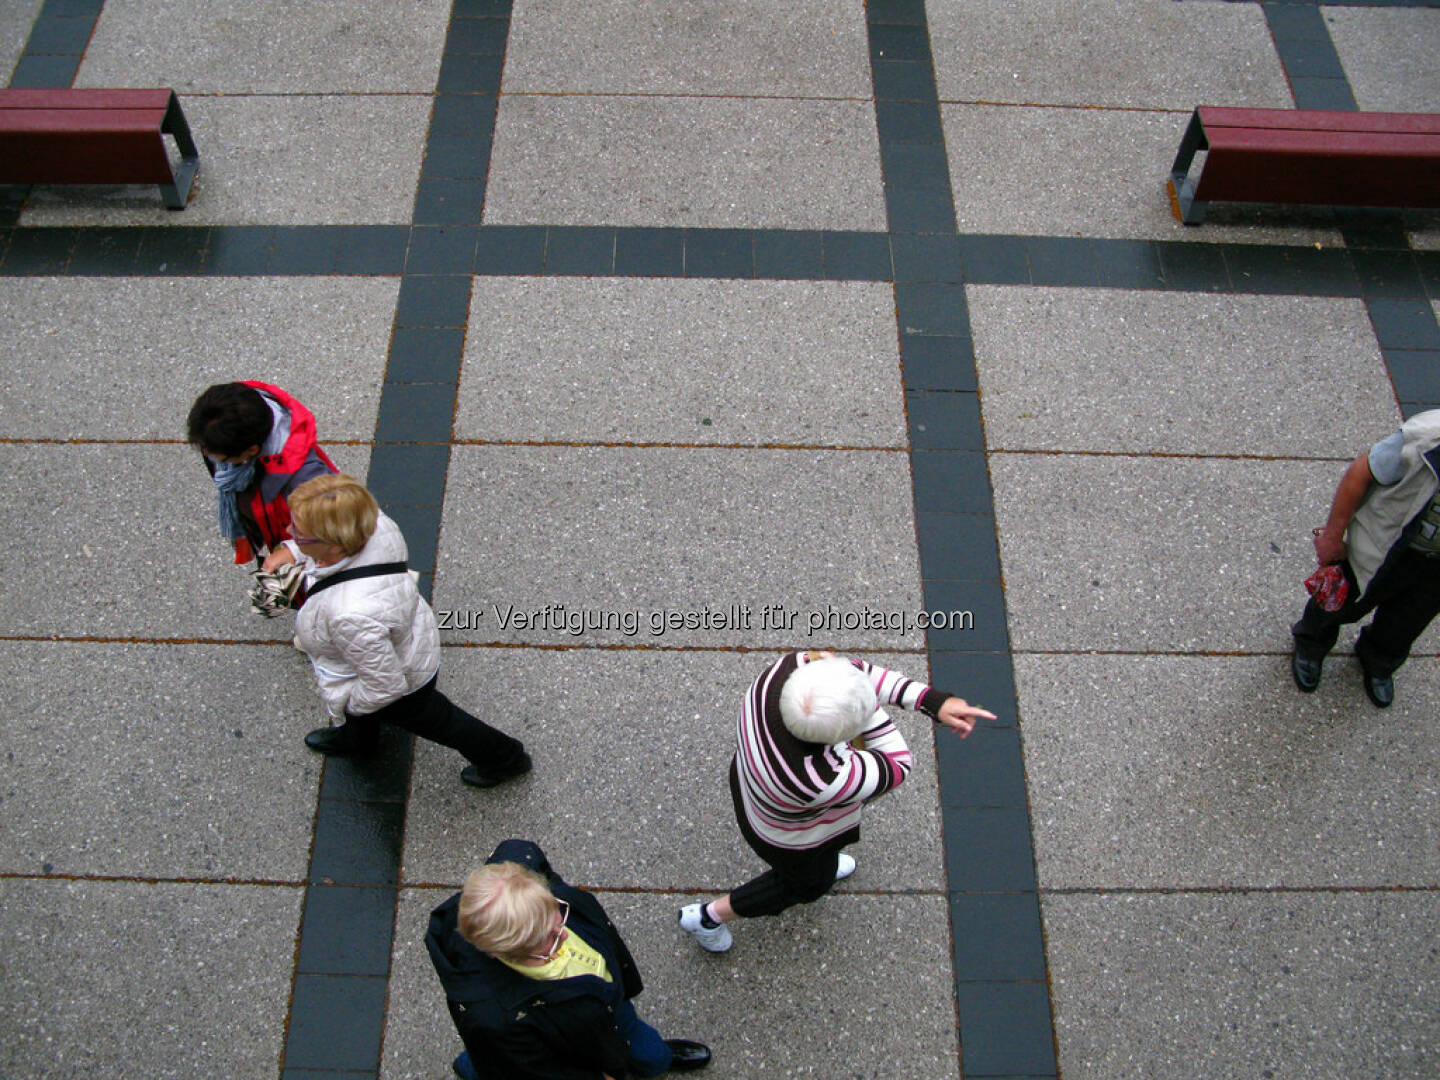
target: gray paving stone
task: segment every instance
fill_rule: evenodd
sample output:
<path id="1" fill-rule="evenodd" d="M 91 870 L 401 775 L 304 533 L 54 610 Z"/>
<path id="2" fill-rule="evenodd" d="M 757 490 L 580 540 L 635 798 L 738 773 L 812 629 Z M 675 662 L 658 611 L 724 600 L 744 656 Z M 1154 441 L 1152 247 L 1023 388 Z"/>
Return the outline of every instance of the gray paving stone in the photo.
<path id="1" fill-rule="evenodd" d="M 811 0 L 778 7 L 767 0 L 731 0 L 718 4 L 676 4 L 663 0 L 605 0 L 595 3 L 520 0 L 514 7 L 502 89 L 507 93 L 637 93 L 864 98 L 872 95 L 865 20 L 859 7 Z"/>
<path id="2" fill-rule="evenodd" d="M 1288 656 L 1016 656 L 1015 661 L 1038 872 L 1042 889 L 1433 888 L 1440 884 L 1440 816 L 1433 779 L 1440 764 L 1432 723 L 1440 702 L 1435 658 L 1415 658 L 1397 674 L 1396 703 L 1383 713 L 1364 698 L 1356 661 L 1338 653 L 1329 660 L 1320 691 L 1304 696 L 1292 686 Z"/>
<path id="3" fill-rule="evenodd" d="M 461 640 L 552 645 L 589 645 L 919 648 L 924 635 L 910 624 L 921 603 L 906 455 L 893 452 L 681 449 L 674 448 L 457 446 L 452 453 L 435 592 L 437 607 L 454 610 Z M 506 616 L 512 610 L 526 615 L 526 626 Z M 780 614 L 767 628 L 765 614 L 775 606 Z M 573 618 L 588 620 L 578 633 Z"/>
<path id="4" fill-rule="evenodd" d="M 1320 8 L 1360 110 L 1370 111 L 1415 112 L 1440 112 L 1440 67 L 1435 60 L 1440 51 L 1440 12 L 1435 9 L 1327 6 Z"/>
<path id="5" fill-rule="evenodd" d="M 1377 714 L 1358 691 L 1347 629 L 1319 694 L 1303 699 L 1290 688 L 1284 660 L 1317 525 L 1345 461 L 1374 436 L 1375 345 L 1356 301 L 1261 302 L 1255 309 L 1127 296 L 997 293 L 975 321 L 1013 637 L 1021 650 L 1187 650 L 1261 655 L 1020 655 L 1021 707 L 1043 879 L 1081 884 L 1043 894 L 1064 1076 L 1428 1076 L 1435 1071 L 1433 738 L 1436 630 L 1399 677 L 1397 706 Z M 547 648 L 447 648 L 443 686 L 536 750 L 536 773 L 494 793 L 463 788 L 454 754 L 419 746 L 404 867 L 447 887 L 408 894 L 397 935 L 384 1075 L 438 1080 L 457 1048 L 421 944 L 424 914 L 498 838 L 529 830 L 571 877 L 600 879 L 651 983 L 640 1007 L 664 1032 L 712 1042 L 716 1076 L 957 1076 L 956 1014 L 927 723 L 904 720 L 922 760 L 914 780 L 867 812 L 860 871 L 837 897 L 743 931 L 730 957 L 703 955 L 672 923 L 685 889 L 727 889 L 756 866 L 730 822 L 723 770 L 736 696 L 775 648 L 826 644 L 921 650 L 914 631 L 803 631 L 810 610 L 913 612 L 920 606 L 908 460 L 900 452 L 526 447 L 458 448 L 436 594 L 455 611 L 485 613 L 446 639 Z M 0 731 L 31 734 L 0 790 L 26 844 L 54 844 L 85 873 L 230 873 L 227 866 L 293 868 L 306 852 L 299 813 L 267 825 L 296 795 L 275 777 L 316 767 L 297 741 L 320 710 L 284 619 L 265 624 L 244 611 L 244 574 L 228 565 L 203 472 L 186 447 L 0 443 L 0 525 L 9 537 L 0 636 L 122 638 L 0 644 L 0 685 L 36 708 L 0 710 Z M 489 222 L 884 229 L 862 4 L 584 5 L 517 0 Z M 962 229 L 1062 235 L 1333 243 L 1324 233 L 1253 230 L 1228 216 L 1187 232 L 1165 219 L 1163 180 L 1179 131 L 1159 133 L 1199 103 L 1291 106 L 1261 5 L 1140 0 L 1128 5 L 930 1 L 930 22 Z M 288 224 L 408 222 L 449 3 L 361 0 L 309 11 L 272 0 L 212 16 L 202 35 L 176 32 L 167 0 L 109 0 L 78 84 L 180 86 L 206 162 L 194 205 L 168 215 L 151 188 L 36 192 L 26 224 Z M 275 1075 L 284 1033 L 301 898 L 290 886 L 0 879 L 0 1076 Z M 313 404 L 343 466 L 363 476 L 394 292 L 297 278 L 196 288 L 182 317 L 130 281 L 0 286 L 0 345 L 19 406 L 0 407 L 0 439 L 175 439 L 192 393 L 212 378 L 267 375 Z M 755 378 L 756 356 L 827 341 L 845 378 L 893 368 L 893 342 L 871 347 L 869 303 L 789 308 L 789 322 L 685 312 L 669 319 L 707 348 L 653 355 L 740 412 L 740 378 L 783 397 L 784 383 Z M 552 353 L 575 355 L 573 382 L 615 379 L 619 322 L 529 319 L 519 332 L 492 312 L 492 331 L 572 404 L 518 435 L 524 441 L 675 439 L 666 426 L 565 386 Z M 1430 13 L 1376 10 L 1325 9 L 1361 105 L 1426 93 Z M 652 633 L 496 632 L 494 600 L 641 615 L 779 603 L 798 629 Z M 231 702 L 261 726 L 200 728 L 195 738 L 252 744 L 247 758 L 216 747 L 231 775 L 200 791 L 174 736 Z M 1049 418 L 1055 444 L 1017 453 L 1004 432 L 1035 385 L 1087 419 Z M 1185 895 L 1090 895 L 1097 876 L 1193 875 Z M 916 3 L 872 3 L 882 65 L 904 50 Z M 820 432 L 894 423 L 880 383 L 872 418 L 811 408 Z M 1315 372 L 1348 389 L 1353 416 L 1296 400 Z M 35 0 L 0 12 L 0 71 L 28 32 Z M 48 860 L 2 834 L 0 874 L 41 875 Z M 745 439 L 795 438 L 776 410 L 745 405 Z M 1283 405 L 1329 434 L 1313 448 L 1267 419 Z M 1320 884 L 1235 894 L 1229 882 L 1262 874 Z M 486 439 L 502 416 L 479 394 L 461 415 Z M 1168 449 L 1147 418 L 1161 412 L 1192 421 Z M 868 502 L 837 525 L 828 507 L 857 490 Z M 505 713 L 492 708 L 495 659 L 506 665 Z M 463 18 L 456 31 L 491 35 L 503 20 Z M 263 814 L 234 803 L 276 790 Z M 644 390 L 683 408 L 680 386 Z M 1440 243 L 1423 223 L 1411 235 L 1417 249 Z M 1233 333 L 1211 333 L 1213 311 L 1229 314 Z M 540 361 L 521 333 L 555 343 Z M 508 8 L 464 0 L 457 15 Z M 759 295 L 709 282 L 708 296 Z M 635 317 L 660 342 L 669 323 Z M 128 389 L 118 406 L 90 386 Z M 1011 386 L 1000 358 L 1031 376 Z M 1218 457 L 1108 457 L 1118 451 Z"/>
<path id="6" fill-rule="evenodd" d="M 456 425 L 457 437 L 483 440 L 603 441 L 904 447 L 906 441 L 892 287 L 882 283 L 588 279 L 478 278 L 474 286 Z"/>
<path id="7" fill-rule="evenodd" d="M 524 779 L 481 794 L 458 783 L 462 760 L 451 751 L 428 743 L 417 744 L 408 815 L 403 880 L 412 884 L 456 882 L 499 841 L 516 834 L 567 852 L 565 874 L 597 886 L 727 891 L 765 870 L 738 834 L 728 786 L 728 765 L 735 748 L 734 721 L 750 682 L 781 652 L 462 649 L 445 649 L 440 686 L 458 702 L 525 742 L 536 768 Z M 915 756 L 915 770 L 900 789 L 866 809 L 860 843 L 850 849 L 861 865 L 843 891 L 938 889 L 943 885 L 932 723 L 922 715 L 901 711 L 896 715 Z M 863 652 L 867 659 L 918 678 L 927 677 L 922 656 Z M 495 708 L 498 668 L 504 671 L 504 706 Z"/>
<path id="8" fill-rule="evenodd" d="M 600 898 L 634 954 L 647 988 L 635 1001 L 641 1017 L 667 1037 L 695 1038 L 708 1044 L 716 1056 L 704 1075 L 727 1078 L 830 1076 L 885 1077 L 900 1080 L 956 1080 L 959 1075 L 948 927 L 943 897 L 841 895 L 740 927 L 733 951 L 722 956 L 704 953 L 674 925 L 675 911 L 691 896 L 600 893 Z M 444 999 L 421 941 L 430 910 L 455 889 L 403 891 L 400 906 L 382 1080 L 408 1080 L 440 1076 L 461 1047 L 445 1014 Z M 573 850 L 551 844 L 546 850 L 557 870 L 571 882 L 586 884 L 571 868 Z M 856 956 L 884 957 L 883 965 L 840 961 Z"/>
<path id="9" fill-rule="evenodd" d="M 1164 0 L 1134 0 L 1123 8 L 1061 0 L 1034 0 L 1020 7 L 1002 0 L 934 0 L 926 5 L 939 92 L 942 101 L 1190 109 L 1199 104 L 1289 108 L 1294 106 L 1261 9 L 1253 4 L 1175 3 Z"/>
<path id="10" fill-rule="evenodd" d="M 290 641 L 294 621 L 286 615 L 270 621 L 250 613 L 246 569 L 235 566 L 229 544 L 219 536 L 213 486 L 193 449 L 183 445 L 63 444 L 0 443 L 0 475 L 23 478 L 23 483 L 0 485 L 0 525 L 11 538 L 0 558 L 0 604 L 6 635 L 48 637 Z M 363 479 L 370 450 L 362 447 L 338 447 L 334 456 L 338 466 Z"/>
<path id="11" fill-rule="evenodd" d="M 432 99 L 422 96 L 316 95 L 189 97 L 181 101 L 201 156 L 201 168 L 188 207 L 181 213 L 166 210 L 154 186 L 41 186 L 34 188 L 20 220 L 23 225 L 292 225 L 409 223 Z"/>
<path id="12" fill-rule="evenodd" d="M 0 879 L 0 944 L 6 962 L 0 973 L 0 1074 L 41 1080 L 97 1075 L 184 1080 L 200 1075 L 275 1076 L 282 1048 L 302 890 L 290 887 L 97 881 Z"/>
<path id="13" fill-rule="evenodd" d="M 1289 629 L 1304 603 L 1303 579 L 1315 569 L 1310 529 L 1323 521 L 1345 462 L 1315 462 L 997 453 L 990 458 L 1011 639 L 1017 651 L 1290 651 Z"/>
<path id="14" fill-rule="evenodd" d="M 1226 1080 L 1239 1076 L 1382 1076 L 1399 1080 L 1421 1080 L 1436 1073 L 1438 1035 L 1431 991 L 1440 972 L 1436 949 L 1418 946 L 1440 917 L 1440 897 L 1433 893 L 1047 896 L 1043 899 L 1061 1072 L 1069 1080 L 1186 1076 L 1200 1080 Z"/>
<path id="15" fill-rule="evenodd" d="M 35 19 L 43 5 L 43 0 L 13 0 L 0 7 L 0 84 L 8 86 L 16 64 L 25 50 Z"/>
<path id="16" fill-rule="evenodd" d="M 187 646 L 11 641 L 0 644 L 0 737 L 6 748 L 0 771 L 6 829 L 0 835 L 0 872 L 299 881 L 304 879 L 321 762 L 300 741 L 319 709 L 308 683 L 309 665 L 289 646 Z"/>
<path id="17" fill-rule="evenodd" d="M 441 888 L 402 889 L 399 894 L 393 942 L 386 1029 L 380 1072 L 380 1080 L 421 1080 L 449 1075 L 451 1061 L 464 1049 L 449 1017 L 444 992 L 430 962 L 424 942 L 430 911 L 458 889 L 458 881 Z M 494 845 L 480 852 L 486 841 L 481 837 L 476 845 L 475 863 L 482 862 Z"/>
<path id="18" fill-rule="evenodd" d="M 1133 292 L 1115 290 L 984 287 L 968 289 L 988 446 L 1002 450 L 1352 457 L 1399 424 L 1395 397 L 1363 303 L 1360 299 Z M 1344 386 L 1343 395 L 1319 392 L 1326 387 Z"/>
<path id="19" fill-rule="evenodd" d="M 322 442 L 369 439 L 374 431 L 398 285 L 393 278 L 316 277 L 299 280 L 267 278 L 0 278 L 0 304 L 7 312 L 0 324 L 0 352 L 7 358 L 7 392 L 0 400 L 0 436 L 18 439 L 104 440 L 185 439 L 185 418 L 196 396 L 214 382 L 259 378 L 290 391 L 315 413 Z"/>
<path id="20" fill-rule="evenodd" d="M 873 107 L 867 102 L 839 101 L 665 97 L 555 97 L 506 94 L 500 102 L 484 220 L 488 224 L 753 227 L 758 228 L 884 230 L 885 216 Z"/>
<path id="21" fill-rule="evenodd" d="M 1440 49 L 1440 12 L 1432 9 L 1328 6 L 1320 9 L 1359 108 L 1366 111 L 1440 112 L 1440 73 L 1433 59 Z M 1429 222 L 1410 231 L 1410 242 L 1415 249 L 1440 250 L 1440 223 Z"/>
<path id="22" fill-rule="evenodd" d="M 259 93 L 429 93 L 434 90 L 450 7 L 448 0 L 415 0 L 399 6 L 385 0 L 343 0 L 336 4 L 296 6 L 283 0 L 258 0 L 199 16 L 200 25 L 186 25 L 168 0 L 106 0 L 75 85 L 92 87 L 167 86 L 182 92 L 234 94 Z"/>
<path id="23" fill-rule="evenodd" d="M 1137 109 L 1043 108 L 982 105 L 945 105 L 942 110 L 958 226 L 961 232 L 1060 236 L 1117 237 L 1268 243 L 1339 244 L 1339 234 L 1293 210 L 1284 216 L 1274 209 L 1243 215 L 1217 205 L 1201 233 L 1178 222 L 1171 210 L 1165 183 L 1190 113 Z M 1296 227 L 1274 227 L 1277 220 L 1296 220 Z M 1244 223 L 1246 216 L 1265 225 Z"/>

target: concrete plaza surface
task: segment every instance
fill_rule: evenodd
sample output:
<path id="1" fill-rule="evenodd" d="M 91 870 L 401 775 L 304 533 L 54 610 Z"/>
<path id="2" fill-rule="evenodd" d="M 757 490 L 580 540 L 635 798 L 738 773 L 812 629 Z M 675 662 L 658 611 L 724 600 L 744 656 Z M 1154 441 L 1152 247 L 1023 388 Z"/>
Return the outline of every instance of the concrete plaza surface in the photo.
<path id="1" fill-rule="evenodd" d="M 153 187 L 40 187 L 0 192 L 0 567 L 0 1080 L 89 1077 L 443 1080 L 458 1046 L 422 944 L 426 915 L 500 839 L 534 838 L 566 877 L 598 892 L 647 976 L 640 1011 L 665 1033 L 711 1044 L 715 1078 L 1402 1078 L 1440 1074 L 1440 629 L 1424 635 L 1386 713 L 1365 701 L 1346 631 L 1315 696 L 1294 691 L 1287 652 L 1318 525 L 1346 463 L 1414 410 L 1440 406 L 1440 218 L 1237 207 L 1192 230 L 1171 217 L 1162 183 L 1191 108 L 1199 104 L 1440 112 L 1440 0 L 1338 4 L 1201 0 L 337 0 L 10 0 L 0 5 L 0 72 L 13 86 L 174 86 L 200 145 L 203 168 L 189 208 L 167 213 Z M 535 773 L 488 793 L 461 786 L 454 753 L 392 739 L 377 763 L 322 761 L 300 742 L 321 711 L 286 620 L 255 619 L 216 529 L 211 485 L 182 435 L 186 407 L 203 387 L 238 377 L 279 383 L 314 409 L 326 447 L 395 513 L 446 629 L 441 683 L 456 699 L 527 742 Z M 732 823 L 725 774 L 740 694 L 771 657 L 789 647 L 837 647 L 927 678 L 1000 714 L 963 743 L 901 715 L 918 763 L 909 783 L 868 810 L 856 875 L 819 903 L 738 928 L 732 953 L 707 955 L 673 925 L 680 904 L 736 886 L 759 868 Z M 930 608 L 972 619 L 928 630 L 915 617 Z"/>

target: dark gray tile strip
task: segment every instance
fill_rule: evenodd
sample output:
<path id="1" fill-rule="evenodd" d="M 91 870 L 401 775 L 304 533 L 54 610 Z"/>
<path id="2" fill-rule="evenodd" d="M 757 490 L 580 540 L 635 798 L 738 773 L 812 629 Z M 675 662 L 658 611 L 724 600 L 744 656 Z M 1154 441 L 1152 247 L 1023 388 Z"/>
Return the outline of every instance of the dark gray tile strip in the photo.
<path id="1" fill-rule="evenodd" d="M 935 733 L 963 1071 L 966 1076 L 1055 1076 L 1058 1070 L 1003 589 L 964 283 L 988 276 L 1031 283 L 1094 284 L 1097 243 L 1039 238 L 960 238 L 957 233 L 924 4 L 871 1 L 866 11 L 889 230 L 889 250 L 901 348 L 924 606 L 934 619 L 926 634 L 932 682 L 986 704 L 1001 717 L 995 726 L 966 739 Z M 1160 258 L 1126 244 L 1105 265 L 1128 280 L 1160 281 Z"/>
<path id="2" fill-rule="evenodd" d="M 71 86 L 103 5 L 103 0 L 46 0 L 32 26 L 31 33 L 11 75 L 10 88 L 43 89 L 65 88 Z M 0 185 L 0 227 L 13 226 L 17 221 L 29 188 L 22 185 Z"/>
<path id="3" fill-rule="evenodd" d="M 1357 105 L 1327 27 L 1317 6 L 1310 4 L 1301 5 L 1265 0 L 1261 5 L 1267 19 L 1278 55 L 1289 79 L 1297 108 L 1317 110 L 1355 110 Z"/>
<path id="4" fill-rule="evenodd" d="M 1358 291 L 1364 300 L 1402 411 L 1406 417 L 1440 403 L 1440 381 L 1435 368 L 1440 357 L 1440 330 L 1431 301 L 1436 297 L 1435 262 L 1431 254 L 1411 251 L 1401 211 L 1348 209 L 1337 215 Z M 1267 0 L 1262 5 L 1299 109 L 1354 110 L 1358 107 L 1324 18 L 1316 7 Z"/>
<path id="5" fill-rule="evenodd" d="M 1399 222 L 1391 215 L 1351 211 L 1346 234 L 1364 242 L 1348 248 L 1319 249 L 1309 246 L 922 232 L 851 232 L 550 226 L 400 225 L 152 227 L 0 227 L 0 276 L 268 276 L 361 275 L 402 276 L 402 321 L 396 325 L 464 327 L 470 276 L 639 276 L 892 281 L 906 294 L 907 310 L 940 285 L 1007 284 L 1327 296 L 1440 295 L 1438 253 L 1410 250 Z M 401 357 L 402 382 L 435 381 L 415 376 L 411 349 Z"/>
<path id="6" fill-rule="evenodd" d="M 72 84 L 103 6 L 103 0 L 46 0 L 33 25 L 25 48 L 15 66 L 9 85 L 13 88 L 65 88 Z"/>
<path id="7" fill-rule="evenodd" d="M 209 247 L 232 272 L 279 274 L 365 273 L 400 274 L 401 280 L 367 483 L 405 532 L 412 567 L 421 572 L 421 592 L 431 596 L 472 278 L 482 249 L 480 225 L 510 8 L 498 0 L 454 0 L 442 57 L 425 155 L 410 228 L 346 227 L 257 230 L 228 244 L 228 230 L 214 230 Z M 408 734 L 386 730 L 379 756 L 363 761 L 327 759 L 321 785 L 281 1078 L 299 1080 L 321 1074 L 373 1078 L 379 1075 L 413 740 Z"/>

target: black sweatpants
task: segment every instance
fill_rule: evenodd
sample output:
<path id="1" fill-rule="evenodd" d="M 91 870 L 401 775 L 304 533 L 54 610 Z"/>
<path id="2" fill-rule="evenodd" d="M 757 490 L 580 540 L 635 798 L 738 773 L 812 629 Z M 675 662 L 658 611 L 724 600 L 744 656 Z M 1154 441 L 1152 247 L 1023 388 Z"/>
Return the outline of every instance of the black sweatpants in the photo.
<path id="1" fill-rule="evenodd" d="M 523 744 L 518 740 L 494 728 L 457 706 L 435 687 L 439 673 L 421 687 L 372 713 L 360 715 L 347 713 L 344 729 L 355 737 L 357 749 L 372 750 L 378 738 L 379 724 L 388 724 L 404 729 L 420 737 L 456 750 L 485 773 L 502 773 L 519 766 L 524 754 Z"/>
<path id="2" fill-rule="evenodd" d="M 775 915 L 797 904 L 812 902 L 829 892 L 835 882 L 841 848 L 853 839 L 850 833 L 829 842 L 824 847 L 811 850 L 782 849 L 767 843 L 755 833 L 746 820 L 739 794 L 738 766 L 731 760 L 730 785 L 738 824 L 747 844 L 772 868 L 730 892 L 731 907 L 740 918 Z"/>
<path id="3" fill-rule="evenodd" d="M 1355 623 L 1373 610 L 1375 618 L 1362 630 L 1356 644 L 1356 653 L 1367 672 L 1378 679 L 1392 675 L 1408 658 L 1412 645 L 1440 611 L 1440 561 L 1408 548 L 1394 556 L 1373 579 L 1362 597 L 1358 595 L 1353 572 L 1347 560 L 1341 566 L 1352 588 L 1346 602 L 1337 612 L 1326 612 L 1311 599 L 1299 621 L 1292 628 L 1297 650 L 1308 659 L 1322 659 L 1335 646 L 1341 625 Z"/>

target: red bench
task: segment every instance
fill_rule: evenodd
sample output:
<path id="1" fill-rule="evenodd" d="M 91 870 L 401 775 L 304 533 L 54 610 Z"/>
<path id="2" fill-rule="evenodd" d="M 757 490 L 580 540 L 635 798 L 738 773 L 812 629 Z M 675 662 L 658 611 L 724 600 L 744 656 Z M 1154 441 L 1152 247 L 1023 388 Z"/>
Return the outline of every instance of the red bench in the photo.
<path id="1" fill-rule="evenodd" d="M 184 210 L 199 164 L 199 156 L 177 98 L 172 90 L 36 89 L 0 89 L 0 184 L 158 184 L 166 206 L 173 210 Z M 164 136 L 171 135 L 179 152 L 179 168 L 173 167 Z"/>
<path id="2" fill-rule="evenodd" d="M 1192 116 L 1175 159 L 1167 186 L 1174 214 L 1187 225 L 1201 224 L 1210 201 L 1428 208 L 1440 207 L 1440 114 L 1414 114 L 1199 107 Z M 1208 151 L 1197 180 L 1188 177 L 1194 156 L 1200 150 Z"/>

